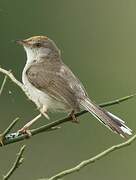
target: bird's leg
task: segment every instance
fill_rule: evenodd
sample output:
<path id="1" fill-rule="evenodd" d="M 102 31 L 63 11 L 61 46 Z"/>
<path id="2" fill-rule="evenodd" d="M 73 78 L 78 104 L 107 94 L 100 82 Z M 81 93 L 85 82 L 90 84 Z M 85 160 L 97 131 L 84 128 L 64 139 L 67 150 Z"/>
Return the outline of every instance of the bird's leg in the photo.
<path id="1" fill-rule="evenodd" d="M 69 115 L 72 119 L 72 122 L 75 123 L 79 123 L 79 121 L 75 115 L 75 111 L 73 109 Z"/>
<path id="2" fill-rule="evenodd" d="M 43 105 L 42 108 L 39 109 L 41 113 L 45 118 L 49 120 L 50 119 L 47 113 L 47 107 Z"/>
<path id="3" fill-rule="evenodd" d="M 26 125 L 22 127 L 24 128 L 22 128 L 17 132 L 25 134 L 27 134 L 30 138 L 31 134 L 31 133 L 29 129 L 31 125 L 37 121 L 42 115 L 40 114 L 34 118 L 26 124 L 24 124 Z"/>
<path id="4" fill-rule="evenodd" d="M 42 115 L 45 117 L 47 118 L 45 119 L 49 119 L 49 116 L 47 114 L 47 110 L 46 106 L 43 105 L 42 108 L 39 109 L 41 113 L 33 119 L 26 124 L 24 124 L 26 125 L 22 127 L 24 128 L 22 128 L 17 132 L 25 134 L 27 134 L 30 138 L 31 134 L 30 130 L 29 129 L 31 125 L 32 127 L 32 124 L 36 122 Z"/>

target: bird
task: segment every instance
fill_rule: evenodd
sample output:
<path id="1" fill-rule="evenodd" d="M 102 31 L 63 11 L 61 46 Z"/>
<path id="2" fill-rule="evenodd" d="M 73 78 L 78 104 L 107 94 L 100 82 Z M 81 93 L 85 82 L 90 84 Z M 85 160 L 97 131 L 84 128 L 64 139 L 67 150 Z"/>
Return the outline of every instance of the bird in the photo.
<path id="1" fill-rule="evenodd" d="M 27 58 L 25 66 L 22 73 L 22 81 L 26 90 L 29 94 L 30 99 L 35 103 L 38 108 L 46 118 L 49 118 L 48 111 L 53 112 L 64 112 L 68 114 L 68 115 L 72 117 L 73 121 L 76 121 L 75 113 L 83 109 L 90 113 L 98 120 L 112 131 L 120 135 L 125 138 L 132 134 L 132 130 L 126 126 L 124 121 L 120 118 L 114 115 L 110 112 L 96 104 L 93 100 L 91 100 L 86 91 L 83 85 L 80 81 L 74 74 L 71 70 L 63 61 L 61 56 L 61 52 L 54 41 L 47 36 L 35 36 L 22 40 L 18 40 L 17 43 L 23 46 L 26 53 Z M 26 124 L 21 130 L 22 132 L 26 132 L 30 127 L 37 119 L 34 119 Z"/>

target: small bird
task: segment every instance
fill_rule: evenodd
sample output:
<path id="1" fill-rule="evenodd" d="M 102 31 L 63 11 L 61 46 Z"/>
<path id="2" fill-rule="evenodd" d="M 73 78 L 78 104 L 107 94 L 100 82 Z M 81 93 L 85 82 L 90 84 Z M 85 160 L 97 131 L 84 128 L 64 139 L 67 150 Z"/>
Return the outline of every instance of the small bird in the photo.
<path id="1" fill-rule="evenodd" d="M 80 81 L 73 73 L 68 66 L 64 64 L 62 60 L 60 51 L 56 45 L 53 40 L 52 40 L 46 36 L 35 36 L 24 40 L 20 40 L 16 42 L 23 46 L 26 52 L 27 58 L 26 64 L 23 70 L 22 76 L 22 80 L 25 87 L 30 96 L 30 99 L 34 102 L 44 115 L 48 118 L 47 112 L 50 110 L 51 112 L 56 111 L 65 112 L 69 114 L 73 119 L 73 121 L 76 121 L 74 114 L 82 109 L 89 111 L 92 115 L 108 128 L 114 132 L 119 134 L 123 137 L 127 137 L 127 136 L 132 134 L 132 130 L 126 126 L 124 121 L 106 110 L 100 107 L 94 102 L 90 99 L 84 87 Z M 36 120 L 31 120 L 22 130 L 25 132 Z"/>

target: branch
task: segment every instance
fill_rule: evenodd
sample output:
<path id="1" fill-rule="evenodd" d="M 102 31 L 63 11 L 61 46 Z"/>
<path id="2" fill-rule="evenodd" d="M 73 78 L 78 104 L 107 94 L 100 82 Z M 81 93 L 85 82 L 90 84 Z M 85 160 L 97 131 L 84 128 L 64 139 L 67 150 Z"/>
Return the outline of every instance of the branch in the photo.
<path id="1" fill-rule="evenodd" d="M 53 128 L 58 126 L 63 123 L 65 123 L 72 120 L 73 119 L 69 116 L 70 117 L 66 117 L 62 119 L 54 121 L 50 123 L 48 123 L 48 124 L 35 129 L 33 129 L 30 131 L 32 136 L 36 135 L 43 132 L 49 132 Z M 8 134 L 4 137 L 3 141 L 3 145 L 7 145 L 13 143 L 21 141 L 29 137 L 28 136 L 27 134 L 11 133 L 9 134 Z M 133 97 L 135 95 L 132 95 L 128 96 L 118 99 L 111 101 L 110 101 L 106 103 L 98 104 L 102 107 L 110 106 L 113 105 L 118 104 L 129 99 Z M 75 114 L 76 117 L 78 117 L 88 112 L 86 111 L 85 110 Z M 2 146 L 1 143 L 0 146 Z M 58 129 L 57 127 L 56 129 Z"/>
<path id="2" fill-rule="evenodd" d="M 5 75 L 5 76 L 0 89 L 0 97 L 1 95 L 3 90 L 7 79 L 7 75 Z"/>
<path id="3" fill-rule="evenodd" d="M 17 155 L 16 159 L 13 165 L 9 171 L 8 171 L 6 175 L 3 176 L 3 180 L 8 180 L 11 176 L 22 163 L 24 159 L 23 156 L 24 151 L 26 146 L 24 146 L 26 145 L 22 146 L 18 154 Z"/>
<path id="4" fill-rule="evenodd" d="M 10 125 L 6 128 L 4 132 L 0 134 L 0 143 L 2 147 L 4 145 L 3 142 L 6 136 L 15 125 L 18 121 L 20 119 L 18 118 L 17 118 L 13 120 Z"/>
<path id="5" fill-rule="evenodd" d="M 91 164 L 92 163 L 96 162 L 95 161 L 100 159 L 106 156 L 112 152 L 120 149 L 129 145 L 136 140 L 136 134 L 133 136 L 128 140 L 124 142 L 113 146 L 100 153 L 93 157 L 89 159 L 85 160 L 81 162 L 77 165 L 74 167 L 63 171 L 49 178 L 41 179 L 44 180 L 59 180 L 63 177 L 73 173 L 77 172 L 83 168 Z"/>
<path id="6" fill-rule="evenodd" d="M 49 132 L 49 131 L 54 129 L 58 129 L 58 127 L 57 126 L 61 124 L 72 120 L 72 118 L 70 117 L 65 117 L 65 118 L 58 120 L 57 120 L 46 125 L 40 127 L 36 129 L 34 129 L 30 131 L 32 135 L 33 136 L 43 132 Z M 5 145 L 6 145 L 20 141 L 21 141 L 27 138 L 28 136 L 27 134 L 11 133 L 9 134 L 7 134 L 4 138 L 2 142 L 4 146 Z M 4 74 L 8 77 L 9 77 L 11 81 L 15 84 L 24 92 L 26 96 L 30 99 L 30 97 L 24 86 L 21 82 L 17 80 L 11 72 L 12 71 L 8 71 L 2 68 L 0 68 L 0 72 Z M 131 94 L 133 95 L 126 96 L 122 98 L 121 98 L 111 101 L 100 104 L 98 104 L 102 107 L 105 107 L 113 105 L 118 104 L 131 98 L 135 96 L 136 94 Z M 76 117 L 78 117 L 88 112 L 86 111 L 85 110 L 75 114 Z M 1 144 L 0 144 L 1 147 L 3 145 Z"/>
<path id="7" fill-rule="evenodd" d="M 6 136 L 15 125 L 18 121 L 19 120 L 18 116 L 17 118 L 15 118 L 12 122 L 1 135 L 3 136 L 3 138 Z"/>
<path id="8" fill-rule="evenodd" d="M 15 84 L 25 93 L 27 97 L 29 97 L 28 93 L 27 93 L 25 88 L 24 87 L 24 86 L 21 82 L 17 80 L 11 72 L 11 70 L 8 71 L 2 68 L 0 68 L 0 72 L 4 74 L 11 79 L 11 81 Z"/>

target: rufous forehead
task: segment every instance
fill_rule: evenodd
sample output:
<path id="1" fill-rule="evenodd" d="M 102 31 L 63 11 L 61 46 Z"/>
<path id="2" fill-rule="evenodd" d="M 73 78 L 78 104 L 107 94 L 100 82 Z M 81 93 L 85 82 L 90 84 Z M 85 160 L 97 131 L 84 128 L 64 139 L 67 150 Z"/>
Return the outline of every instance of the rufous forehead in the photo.
<path id="1" fill-rule="evenodd" d="M 46 36 L 34 36 L 32 37 L 31 37 L 27 39 L 24 40 L 28 42 L 35 41 L 39 41 L 48 40 L 48 37 Z"/>

